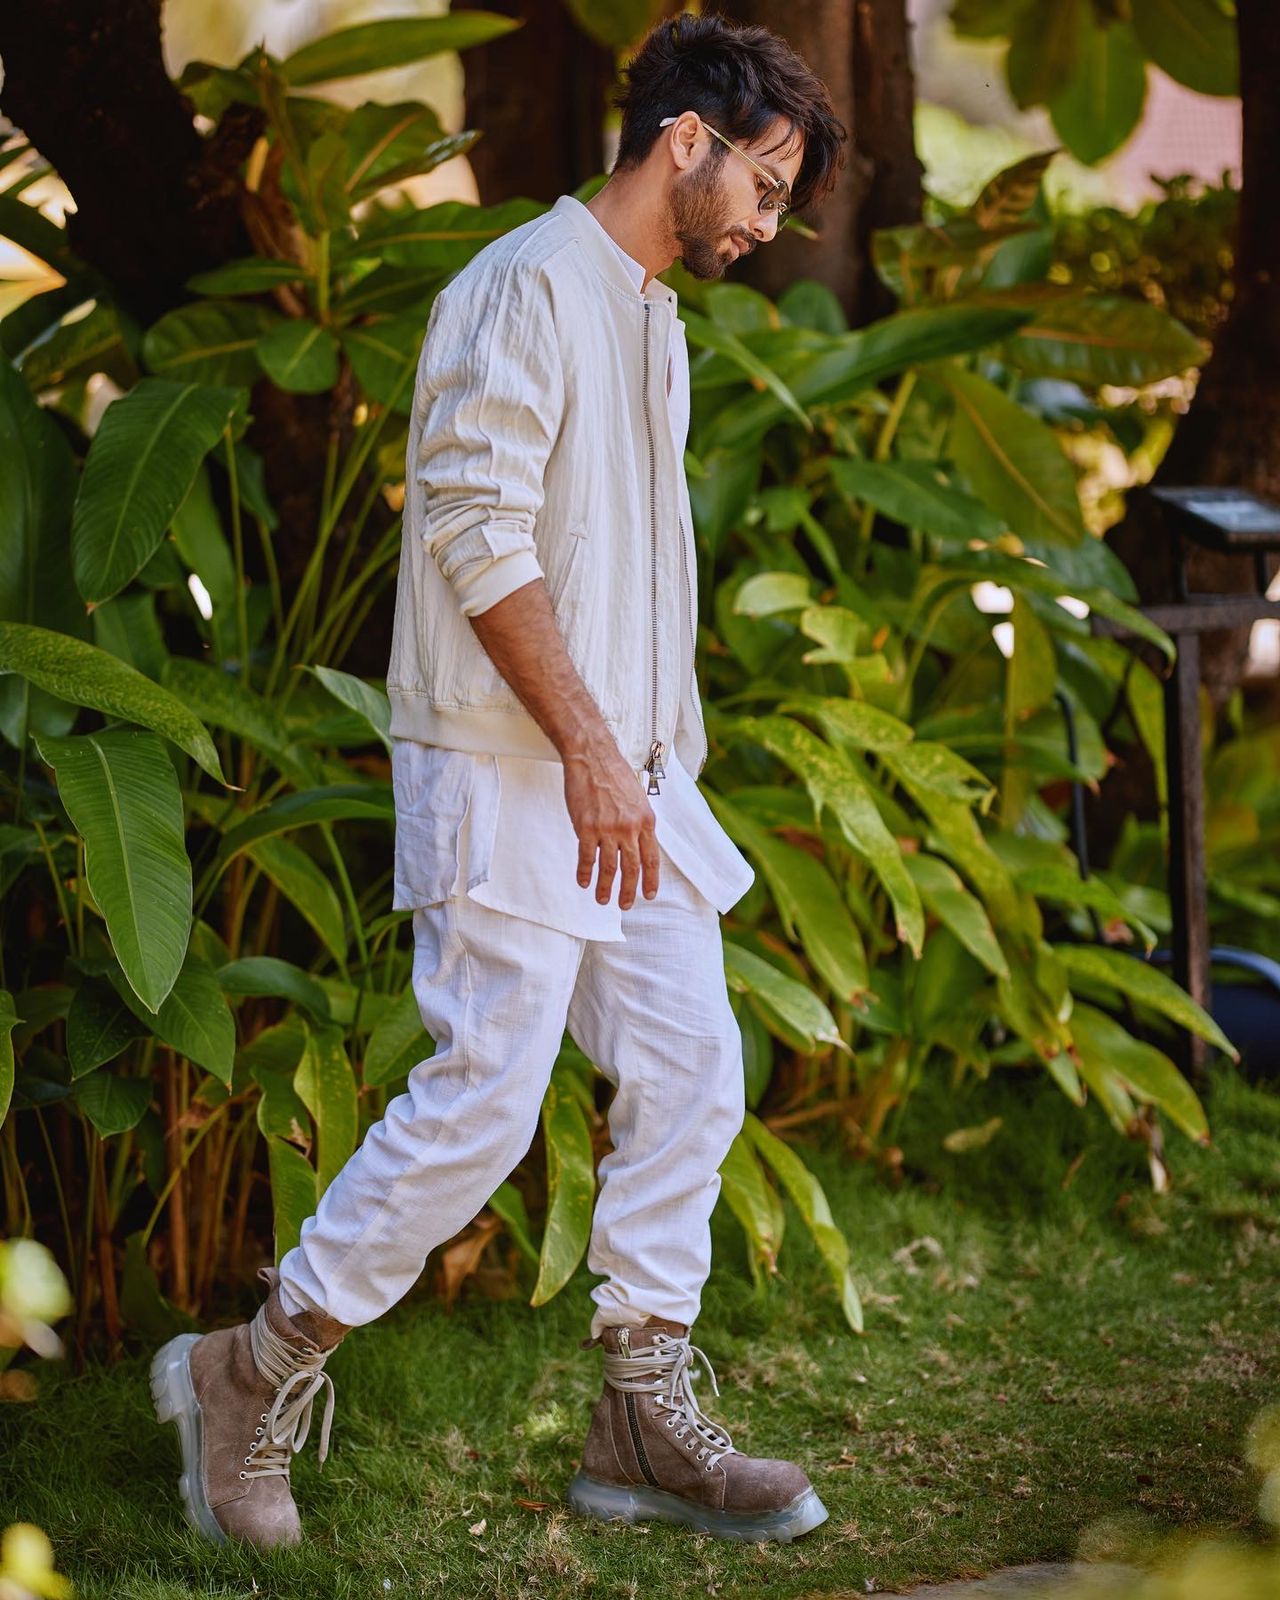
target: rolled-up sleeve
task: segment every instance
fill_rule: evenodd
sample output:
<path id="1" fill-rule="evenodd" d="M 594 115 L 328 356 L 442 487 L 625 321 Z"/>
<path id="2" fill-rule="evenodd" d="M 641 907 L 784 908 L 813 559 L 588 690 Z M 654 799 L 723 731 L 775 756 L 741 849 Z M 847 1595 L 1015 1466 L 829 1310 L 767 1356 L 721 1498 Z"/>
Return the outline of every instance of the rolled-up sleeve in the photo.
<path id="1" fill-rule="evenodd" d="M 543 575 L 534 540 L 534 522 L 544 498 L 544 468 L 560 429 L 564 400 L 562 373 L 549 290 L 543 275 L 518 260 L 445 286 L 432 306 L 418 372 L 415 407 L 422 419 L 411 469 L 422 495 L 422 540 L 468 617 L 484 612 L 513 590 Z"/>

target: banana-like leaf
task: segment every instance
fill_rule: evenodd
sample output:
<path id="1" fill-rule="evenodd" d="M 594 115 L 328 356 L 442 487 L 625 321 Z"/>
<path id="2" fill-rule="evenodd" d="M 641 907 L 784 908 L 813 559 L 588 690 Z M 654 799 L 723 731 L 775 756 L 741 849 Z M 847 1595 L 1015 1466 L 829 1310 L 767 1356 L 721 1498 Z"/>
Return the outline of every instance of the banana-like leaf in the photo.
<path id="1" fill-rule="evenodd" d="M 341 901 L 331 882 L 309 854 L 285 838 L 273 836 L 257 839 L 247 847 L 247 854 L 310 924 L 336 962 L 342 966 L 346 961 L 347 939 Z"/>
<path id="2" fill-rule="evenodd" d="M 950 437 L 950 454 L 974 493 L 1019 537 L 1071 545 L 1087 537 L 1074 472 L 1053 429 L 982 376 L 951 365 L 938 365 L 930 371 L 952 396 L 954 408 Z"/>
<path id="3" fill-rule="evenodd" d="M 1000 977 L 1008 977 L 1008 966 L 987 914 L 980 901 L 970 894 L 952 868 L 935 856 L 918 853 L 905 856 L 906 868 L 928 908 L 976 959 L 991 973 Z"/>
<path id="4" fill-rule="evenodd" d="M 1240 93 L 1237 27 L 1234 20 L 1216 0 L 1131 0 L 1133 24 L 1141 46 L 1153 62 L 1176 81 L 1198 93 L 1229 97 Z"/>
<path id="5" fill-rule="evenodd" d="M 757 1288 L 763 1287 L 766 1275 L 771 1277 L 777 1274 L 777 1260 L 785 1228 L 785 1213 L 779 1194 L 768 1181 L 758 1156 L 748 1137 L 739 1132 L 720 1168 L 722 1194 L 741 1225 L 747 1238 L 749 1263 Z"/>
<path id="6" fill-rule="evenodd" d="M 154 1016 L 149 1015 L 130 988 L 119 965 L 114 963 L 105 972 L 123 1001 L 154 1035 L 178 1053 L 205 1069 L 225 1086 L 231 1087 L 235 1056 L 235 1019 L 227 1003 L 213 965 L 189 948 L 179 975 Z"/>
<path id="7" fill-rule="evenodd" d="M 260 839 L 323 821 L 362 819 L 394 822 L 394 798 L 389 784 L 377 785 L 360 783 L 333 785 L 288 795 L 259 809 L 225 834 L 218 854 L 224 862 Z"/>
<path id="8" fill-rule="evenodd" d="M 273 1210 L 275 1263 L 278 1267 L 286 1254 L 298 1244 L 302 1224 L 314 1214 L 318 1201 L 315 1171 L 306 1157 L 291 1143 L 277 1136 L 267 1137 L 270 1186 Z"/>
<path id="9" fill-rule="evenodd" d="M 371 1032 L 364 1056 L 362 1075 L 365 1087 L 384 1085 L 408 1073 L 418 1064 L 434 1056 L 435 1044 L 424 1028 L 420 1010 L 412 984 L 407 984 L 387 1008 Z"/>
<path id="10" fill-rule="evenodd" d="M 1240 1055 L 1215 1020 L 1163 971 L 1122 951 L 1094 945 L 1061 944 L 1053 948 L 1072 978 L 1088 979 L 1124 994 L 1208 1041 L 1238 1062 Z"/>
<path id="11" fill-rule="evenodd" d="M 342 1028 L 336 1025 L 306 1023 L 303 1053 L 294 1077 L 294 1088 L 313 1118 L 317 1129 L 316 1195 L 319 1200 L 355 1149 L 358 1126 L 357 1088 L 353 1071 L 344 1047 Z"/>
<path id="12" fill-rule="evenodd" d="M 901 847 L 885 824 L 872 793 L 869 781 L 848 751 L 829 745 L 799 723 L 785 716 L 767 715 L 740 720 L 743 734 L 781 759 L 805 784 L 818 818 L 824 806 L 836 818 L 844 838 L 879 878 L 891 902 L 895 918 L 895 935 L 918 956 L 923 946 L 924 918 L 919 893 L 904 863 Z"/>
<path id="13" fill-rule="evenodd" d="M 105 1069 L 100 1069 L 75 1082 L 72 1099 L 102 1138 L 110 1138 L 123 1133 L 136 1126 L 146 1113 L 152 1097 L 152 1085 L 149 1077 L 128 1076 Z"/>
<path id="14" fill-rule="evenodd" d="M 779 1180 L 798 1210 L 817 1247 L 836 1289 L 842 1312 L 855 1332 L 863 1332 L 863 1310 L 852 1276 L 848 1241 L 835 1223 L 825 1194 L 818 1180 L 793 1150 L 774 1134 L 753 1113 L 747 1112 L 743 1132 L 757 1152 Z"/>
<path id="15" fill-rule="evenodd" d="M 241 391 L 145 377 L 107 408 L 89 449 L 74 508 L 72 528 L 73 573 L 78 590 L 92 608 L 124 588 L 152 556 L 189 489 L 202 461 L 224 432 L 241 398 Z"/>
<path id="16" fill-rule="evenodd" d="M 339 343 L 330 331 L 305 318 L 288 318 L 275 323 L 256 341 L 256 355 L 263 369 L 277 387 L 287 392 L 304 393 L 323 393 L 333 388 L 338 379 L 339 361 Z"/>
<path id="17" fill-rule="evenodd" d="M 66 1049 L 73 1081 L 115 1059 L 131 1041 L 146 1034 L 147 1030 L 107 980 L 95 977 L 86 979 L 76 990 L 66 1016 Z"/>
<path id="18" fill-rule="evenodd" d="M 15 1066 L 12 1034 L 15 1026 L 21 1019 L 17 1014 L 12 994 L 7 990 L 0 990 L 0 1126 L 5 1122 L 11 1100 L 15 1076 Z"/>
<path id="19" fill-rule="evenodd" d="M 865 947 L 840 891 L 829 871 L 805 850 L 777 839 L 722 796 L 709 792 L 707 798 L 731 837 L 753 855 L 764 873 L 788 937 L 798 937 L 817 970 L 841 1000 L 857 1004 L 866 994 L 869 982 Z"/>
<path id="20" fill-rule="evenodd" d="M 390 704 L 386 692 L 352 675 L 324 665 L 309 668 L 336 700 L 361 716 L 380 739 L 390 755 L 392 749 L 390 730 Z"/>
<path id="21" fill-rule="evenodd" d="M 385 69 L 409 65 L 441 53 L 459 51 L 494 40 L 521 25 L 519 20 L 480 11 L 460 11 L 437 17 L 392 18 L 342 28 L 313 41 L 289 55 L 279 67 L 280 75 L 292 88 L 335 81 Z"/>
<path id="22" fill-rule="evenodd" d="M 269 996 L 288 1000 L 302 1008 L 318 1021 L 327 1021 L 330 1016 L 329 1000 L 325 991 L 312 975 L 290 962 L 272 956 L 252 956 L 225 963 L 217 968 L 217 979 L 224 993 L 234 997 Z"/>
<path id="23" fill-rule="evenodd" d="M 994 539 L 1004 531 L 1004 523 L 985 504 L 947 481 L 932 462 L 910 461 L 879 462 L 851 457 L 835 457 L 831 464 L 832 478 L 841 492 L 851 499 L 873 506 L 877 511 L 908 528 L 915 528 L 948 540 Z"/>
<path id="24" fill-rule="evenodd" d="M 683 307 L 680 314 L 690 340 L 694 345 L 721 353 L 750 378 L 755 387 L 770 390 L 787 411 L 791 412 L 807 430 L 812 431 L 813 424 L 795 396 L 775 372 L 731 332 L 714 322 Z"/>
<path id="25" fill-rule="evenodd" d="M 199 300 L 162 315 L 144 334 L 141 353 L 150 372 L 179 382 L 218 386 L 251 387 L 262 375 L 256 352 L 257 340 L 279 321 L 284 320 L 277 312 L 254 302 L 230 300 Z"/>
<path id="26" fill-rule="evenodd" d="M 0 622 L 0 672 L 15 672 L 75 705 L 91 706 L 109 716 L 138 724 L 165 736 L 194 759 L 212 777 L 225 784 L 217 751 L 205 727 L 176 697 L 112 654 L 80 639 L 40 627 L 20 623 Z"/>
<path id="27" fill-rule="evenodd" d="M 1204 1145 L 1209 1142 L 1208 1122 L 1198 1096 L 1170 1058 L 1154 1047 L 1133 1037 L 1118 1021 L 1093 1006 L 1077 1001 L 1071 1017 L 1071 1037 L 1082 1074 L 1116 1074 L 1138 1099 L 1153 1103 L 1168 1114 L 1191 1138 Z"/>
<path id="28" fill-rule="evenodd" d="M 557 1068 L 553 1075 L 541 1110 L 547 1161 L 548 1203 L 544 1233 L 541 1244 L 538 1277 L 529 1303 L 535 1307 L 546 1303 L 570 1281 L 589 1243 L 595 1192 L 595 1175 L 590 1130 L 580 1101 Z"/>
<path id="29" fill-rule="evenodd" d="M 808 1050 L 814 1051 L 822 1044 L 848 1050 L 829 1009 L 813 991 L 750 950 L 726 938 L 724 942 L 724 962 L 728 987 L 736 992 L 749 994 L 756 998 L 768 1013 L 780 1019 L 792 1033 L 801 1036 Z"/>
<path id="30" fill-rule="evenodd" d="M 1091 295 L 1066 301 L 1037 316 L 1003 346 L 1008 361 L 1026 375 L 1052 377 L 1094 388 L 1107 384 L 1136 388 L 1180 373 L 1204 361 L 1204 347 L 1186 327 L 1156 305 L 1128 296 Z"/>
<path id="31" fill-rule="evenodd" d="M 36 742 L 41 759 L 56 770 L 60 798 L 85 844 L 85 874 L 92 897 L 105 918 L 113 947 L 129 984 L 149 1012 L 156 1012 L 172 989 L 182 967 L 190 935 L 193 899 L 191 865 L 185 849 L 183 807 L 176 772 L 161 740 L 147 731 L 111 730 L 80 736 L 39 736 Z"/>

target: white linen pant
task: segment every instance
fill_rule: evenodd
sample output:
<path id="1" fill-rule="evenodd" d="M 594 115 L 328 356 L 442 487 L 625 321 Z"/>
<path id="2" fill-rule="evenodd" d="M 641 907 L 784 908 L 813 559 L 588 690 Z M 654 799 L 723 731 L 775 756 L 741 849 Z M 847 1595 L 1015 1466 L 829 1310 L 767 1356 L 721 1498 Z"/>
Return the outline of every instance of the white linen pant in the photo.
<path id="1" fill-rule="evenodd" d="M 718 912 L 662 850 L 658 896 L 622 912 L 624 940 L 590 940 L 486 907 L 462 894 L 414 911 L 413 987 L 425 1027 L 437 1044 L 329 1186 L 280 1266 L 284 1310 L 319 1310 L 352 1327 L 372 1322 L 408 1292 L 423 1271 L 428 1253 L 470 1222 L 529 1149 L 564 1030 L 616 1088 L 608 1113 L 612 1150 L 598 1163 L 599 1186 L 587 1256 L 589 1269 L 607 1280 L 591 1288 L 593 1337 L 607 1324 L 640 1325 L 650 1314 L 693 1326 L 711 1264 L 710 1218 L 722 1185 L 718 1170 L 744 1121 L 745 1093 L 740 1031 L 727 995 Z"/>

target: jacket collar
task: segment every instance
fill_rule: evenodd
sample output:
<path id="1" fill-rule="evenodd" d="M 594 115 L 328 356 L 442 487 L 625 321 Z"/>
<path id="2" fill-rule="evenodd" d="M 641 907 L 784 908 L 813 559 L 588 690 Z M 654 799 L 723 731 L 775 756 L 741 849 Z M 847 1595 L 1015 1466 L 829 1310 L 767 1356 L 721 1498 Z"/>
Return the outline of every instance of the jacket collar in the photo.
<path id="1" fill-rule="evenodd" d="M 571 194 L 562 194 L 551 209 L 570 225 L 582 244 L 588 257 L 608 283 L 634 300 L 640 298 L 666 302 L 675 311 L 677 299 L 676 292 L 655 277 L 651 278 L 642 296 L 638 295 L 636 287 L 628 275 L 625 267 L 602 227 L 586 205 Z"/>

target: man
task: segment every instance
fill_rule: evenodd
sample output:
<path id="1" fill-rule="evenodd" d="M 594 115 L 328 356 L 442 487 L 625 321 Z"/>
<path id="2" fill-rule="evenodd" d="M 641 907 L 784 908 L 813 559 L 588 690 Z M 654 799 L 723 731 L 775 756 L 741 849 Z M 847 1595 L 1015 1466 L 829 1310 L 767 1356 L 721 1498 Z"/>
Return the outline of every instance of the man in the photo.
<path id="1" fill-rule="evenodd" d="M 654 28 L 627 69 L 618 157 L 608 183 L 585 206 L 571 195 L 482 250 L 435 298 L 422 348 L 408 441 L 404 535 L 388 675 L 397 824 L 394 907 L 414 910 L 414 995 L 436 1046 L 330 1186 L 278 1269 L 262 1268 L 270 1293 L 251 1323 L 169 1342 L 152 1365 L 157 1408 L 183 1435 L 187 1515 L 211 1537 L 273 1545 L 301 1538 L 287 1471 L 323 1389 L 322 1462 L 334 1399 L 324 1361 L 350 1329 L 375 1320 L 411 1288 L 431 1250 L 463 1228 L 528 1150 L 565 1028 L 616 1088 L 588 1257 L 596 1309 L 583 1347 L 604 1346 L 604 1382 L 568 1501 L 591 1517 L 663 1518 L 731 1538 L 793 1540 L 828 1515 L 798 1464 L 743 1455 L 697 1405 L 690 1380 L 701 1352 L 688 1339 L 710 1264 L 710 1225 L 724 1159 L 745 1115 L 741 1040 L 725 987 L 719 920 L 754 878 L 695 786 L 707 750 L 693 664 L 697 603 L 691 512 L 682 461 L 689 406 L 687 356 L 673 292 L 654 277 L 677 257 L 702 280 L 774 236 L 788 206 L 809 206 L 831 188 L 844 134 L 820 82 L 776 35 L 709 17 L 680 16 Z"/>

